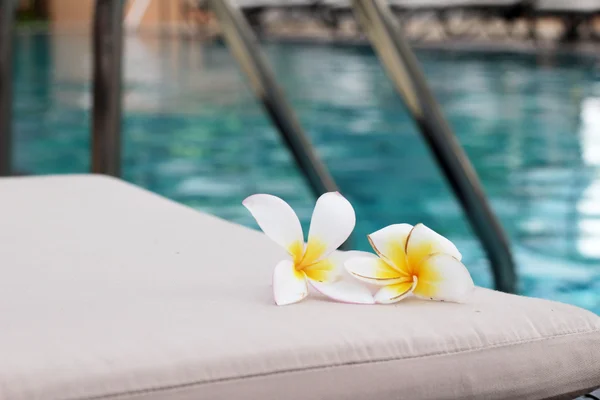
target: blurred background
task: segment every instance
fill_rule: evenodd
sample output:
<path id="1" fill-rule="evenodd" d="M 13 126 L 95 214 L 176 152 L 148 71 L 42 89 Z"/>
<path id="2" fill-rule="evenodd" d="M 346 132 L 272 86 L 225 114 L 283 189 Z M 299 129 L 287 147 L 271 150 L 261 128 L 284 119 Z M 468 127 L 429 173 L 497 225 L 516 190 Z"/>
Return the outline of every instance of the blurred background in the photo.
<path id="1" fill-rule="evenodd" d="M 493 209 L 508 234 L 517 267 L 519 293 L 572 303 L 600 314 L 600 16 L 600 1 L 471 1 L 391 0 L 391 11 L 414 50 L 427 81 L 452 128 L 478 174 Z M 122 176 L 126 180 L 194 208 L 254 228 L 254 221 L 240 203 L 247 195 L 262 192 L 280 196 L 295 208 L 307 232 L 315 197 L 290 152 L 221 37 L 221 28 L 207 2 L 176 0 L 130 0 L 123 3 L 124 42 L 122 98 Z M 368 41 L 360 29 L 349 5 L 343 1 L 233 0 L 258 37 L 275 76 L 318 154 L 343 194 L 354 204 L 358 218 L 352 247 L 370 250 L 365 235 L 394 222 L 424 223 L 456 242 L 477 284 L 493 288 L 489 262 L 462 209 L 418 129 Z M 13 170 L 22 175 L 90 172 L 92 89 L 92 25 L 94 0 L 19 0 L 13 50 Z"/>

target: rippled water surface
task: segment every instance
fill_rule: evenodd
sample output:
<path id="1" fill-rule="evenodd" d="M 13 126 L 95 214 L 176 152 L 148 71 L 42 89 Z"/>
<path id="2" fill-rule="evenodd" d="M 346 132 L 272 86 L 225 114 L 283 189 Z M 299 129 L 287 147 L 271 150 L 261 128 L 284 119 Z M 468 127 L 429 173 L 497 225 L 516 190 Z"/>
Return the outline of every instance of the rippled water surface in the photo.
<path id="1" fill-rule="evenodd" d="M 524 55 L 438 52 L 418 52 L 418 56 L 445 113 L 478 172 L 495 210 L 509 233 L 518 264 L 521 293 L 559 300 L 600 312 L 600 67 L 596 61 L 574 58 L 539 58 Z M 226 48 L 219 44 L 203 45 L 189 40 L 132 38 L 126 41 L 123 138 L 125 179 L 203 211 L 253 227 L 253 220 L 239 202 L 246 196 L 260 191 L 275 194 L 291 202 L 307 228 L 314 199 L 273 127 L 245 84 Z M 373 53 L 366 47 L 349 46 L 269 44 L 264 46 L 280 80 L 312 141 L 340 187 L 356 208 L 358 221 L 354 242 L 356 248 L 369 249 L 364 235 L 394 222 L 423 222 L 457 242 L 478 285 L 492 286 L 488 264 L 458 205 Z M 89 169 L 90 65 L 90 37 L 70 35 L 23 35 L 17 37 L 15 79 L 16 113 L 16 166 L 22 173 L 37 174 L 84 172 Z"/>

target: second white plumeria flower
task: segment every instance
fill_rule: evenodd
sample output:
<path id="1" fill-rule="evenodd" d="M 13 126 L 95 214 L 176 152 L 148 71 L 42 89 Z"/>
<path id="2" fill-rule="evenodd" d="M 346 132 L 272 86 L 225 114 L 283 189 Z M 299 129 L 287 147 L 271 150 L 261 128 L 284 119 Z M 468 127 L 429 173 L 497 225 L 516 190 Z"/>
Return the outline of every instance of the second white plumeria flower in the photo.
<path id="1" fill-rule="evenodd" d="M 277 305 L 291 304 L 300 301 L 308 295 L 307 281 L 320 292 L 329 297 L 339 301 L 360 304 L 374 304 L 374 299 L 368 289 L 352 282 L 341 280 L 342 256 L 333 252 L 347 240 L 354 228 L 356 221 L 353 206 L 338 192 L 331 192 L 323 195 L 318 199 L 313 212 L 307 243 L 305 246 L 303 231 L 299 219 L 291 207 L 284 201 L 276 196 L 265 194 L 252 195 L 244 200 L 243 204 L 251 213 L 264 233 L 271 239 L 287 250 L 292 259 L 281 261 L 276 265 L 273 276 L 273 284 L 274 298 Z"/>
<path id="2" fill-rule="evenodd" d="M 467 269 L 461 262 L 461 254 L 452 242 L 424 225 L 394 224 L 370 234 L 368 238 L 373 248 L 379 257 L 369 253 L 361 253 L 361 257 L 355 257 L 346 261 L 345 265 L 348 272 L 359 280 L 383 287 L 375 295 L 375 301 L 382 304 L 398 302 L 412 293 L 418 297 L 433 300 L 459 302 L 464 301 L 471 292 L 474 286 L 472 279 Z"/>

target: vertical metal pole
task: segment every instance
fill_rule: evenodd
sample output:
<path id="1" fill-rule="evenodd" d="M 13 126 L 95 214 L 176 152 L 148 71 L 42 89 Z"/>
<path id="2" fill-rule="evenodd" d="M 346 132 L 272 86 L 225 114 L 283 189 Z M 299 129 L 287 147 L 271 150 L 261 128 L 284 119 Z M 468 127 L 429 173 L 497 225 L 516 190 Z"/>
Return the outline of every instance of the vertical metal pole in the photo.
<path id="1" fill-rule="evenodd" d="M 298 119 L 283 92 L 276 82 L 273 72 L 269 68 L 266 58 L 258 45 L 257 40 L 248 23 L 237 9 L 232 7 L 227 0 L 212 0 L 211 4 L 230 49 L 248 78 L 251 86 L 256 96 L 262 103 L 294 157 L 315 195 L 318 196 L 326 192 L 337 191 L 337 186 L 325 167 L 317 156 L 309 139 L 303 130 Z"/>
<path id="2" fill-rule="evenodd" d="M 13 53 L 14 21 L 16 6 L 16 0 L 0 0 L 0 176 L 11 176 L 12 168 L 12 107 Z"/>
<path id="3" fill-rule="evenodd" d="M 116 176 L 120 176 L 121 170 L 121 96 L 122 74 L 123 24 L 123 0 L 96 0 L 93 31 L 93 110 L 92 133 L 92 172 Z"/>
<path id="4" fill-rule="evenodd" d="M 504 292 L 516 292 L 516 274 L 508 239 L 499 221 L 488 204 L 487 199 L 477 175 L 468 158 L 445 119 L 433 94 L 427 85 L 425 77 L 398 24 L 392 17 L 390 9 L 382 0 L 352 0 L 357 17 L 380 58 L 414 120 L 450 184 L 490 260 L 496 287 Z"/>

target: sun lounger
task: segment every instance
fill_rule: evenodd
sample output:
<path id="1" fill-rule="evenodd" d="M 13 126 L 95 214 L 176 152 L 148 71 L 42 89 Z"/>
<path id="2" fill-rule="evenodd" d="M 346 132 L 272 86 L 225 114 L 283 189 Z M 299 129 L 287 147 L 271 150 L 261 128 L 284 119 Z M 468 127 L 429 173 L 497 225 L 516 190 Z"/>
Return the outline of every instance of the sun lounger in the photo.
<path id="1" fill-rule="evenodd" d="M 113 178 L 82 176 L 0 178 L 0 400 L 197 400 L 342 399 L 346 400 L 449 399 L 538 399 L 573 398 L 600 386 L 600 317 L 570 305 L 506 294 L 479 288 L 467 304 L 440 303 L 409 299 L 395 305 L 346 305 L 315 296 L 293 306 L 275 307 L 270 285 L 273 266 L 287 255 L 261 233 L 194 210 Z"/>

